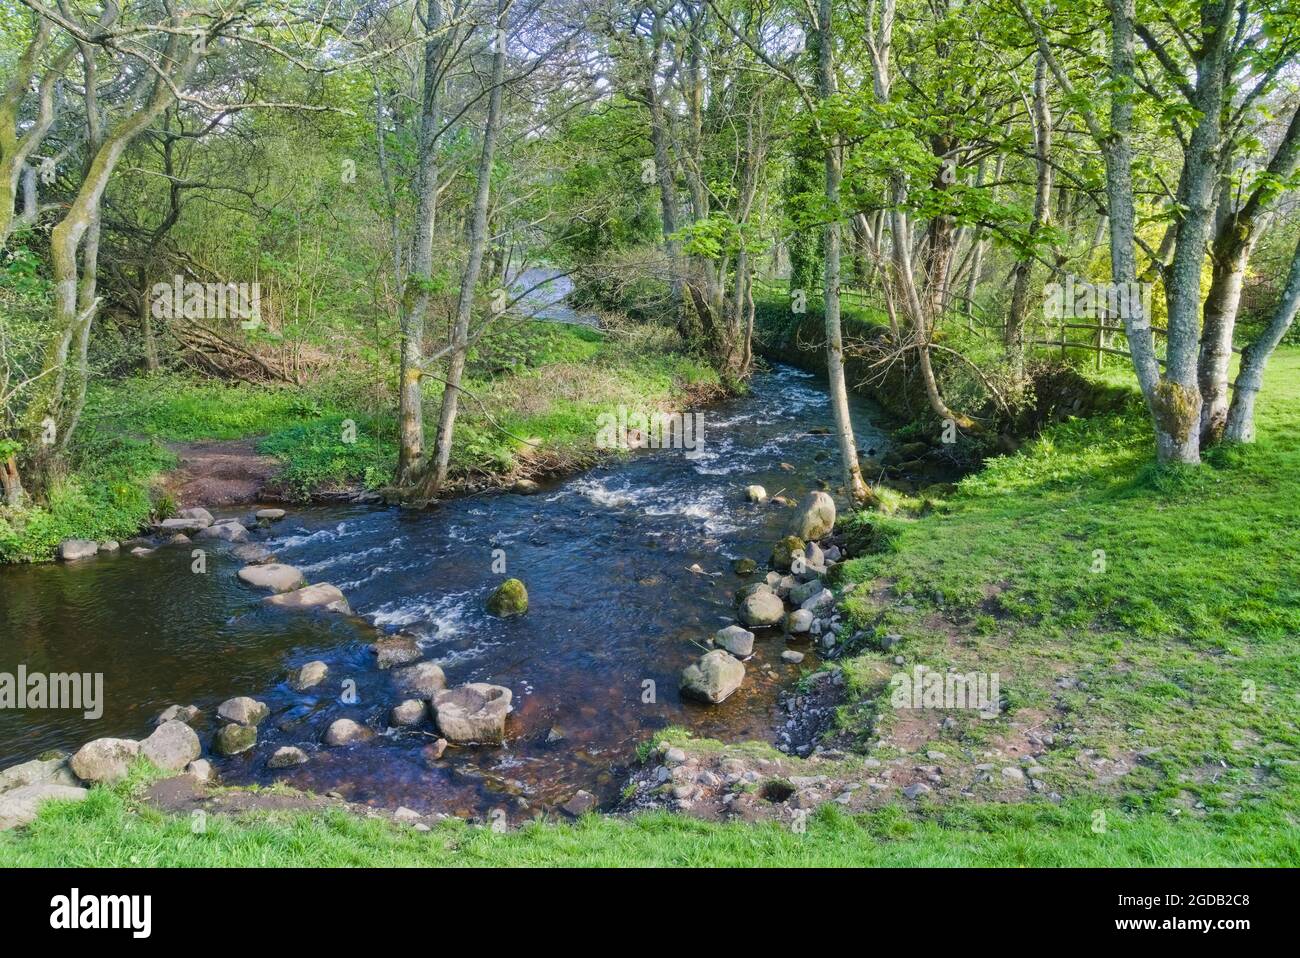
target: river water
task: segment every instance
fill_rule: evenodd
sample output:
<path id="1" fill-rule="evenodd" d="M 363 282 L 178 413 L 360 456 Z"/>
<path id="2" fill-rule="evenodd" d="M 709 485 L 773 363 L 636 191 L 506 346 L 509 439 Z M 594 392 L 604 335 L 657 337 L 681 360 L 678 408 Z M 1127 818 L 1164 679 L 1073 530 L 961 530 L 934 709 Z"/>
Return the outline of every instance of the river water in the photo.
<path id="1" fill-rule="evenodd" d="M 677 678 L 711 632 L 734 621 L 732 593 L 747 581 L 730 571 L 733 558 L 751 556 L 763 567 L 789 511 L 743 501 L 749 482 L 797 498 L 821 480 L 839 484 L 829 404 L 821 381 L 802 371 L 780 366 L 755 376 L 749 394 L 704 408 L 704 445 L 698 458 L 681 449 L 644 450 L 544 488 L 534 496 L 494 493 L 453 500 L 423 512 L 357 506 L 304 508 L 276 525 L 265 543 L 314 582 L 332 582 L 344 591 L 358 616 L 300 616 L 270 610 L 234 577 L 239 563 L 214 547 L 204 573 L 194 572 L 189 548 L 0 570 L 0 671 L 104 673 L 104 714 L 94 720 L 68 710 L 0 710 L 0 767 L 103 735 L 144 737 L 158 712 L 172 703 L 197 704 L 209 723 L 223 698 L 249 693 L 272 706 L 253 752 L 213 762 L 229 784 L 278 781 L 381 806 L 480 815 L 500 807 L 512 821 L 566 800 L 580 787 L 613 801 L 637 744 L 669 724 L 725 740 L 774 737 L 777 691 L 797 680 L 800 668 L 780 662 L 787 640 L 777 632 L 760 633 L 743 687 L 720 706 L 702 706 L 679 698 Z M 450 748 L 438 761 L 427 756 L 434 729 L 387 731 L 387 712 L 401 698 L 368 649 L 377 629 L 415 634 L 429 658 L 441 663 L 451 685 L 481 680 L 512 688 L 515 706 L 501 747 Z M 483 612 L 484 600 L 503 577 L 493 566 L 503 555 L 507 574 L 525 581 L 532 601 L 525 617 L 500 621 Z M 333 749 L 320 744 L 326 727 L 340 716 L 367 723 L 381 734 L 368 743 Z M 283 681 L 289 669 L 316 658 L 329 663 L 329 680 L 309 693 L 294 693 Z M 855 398 L 852 409 L 862 451 L 883 448 L 878 410 Z M 271 772 L 265 762 L 276 747 L 297 744 L 312 755 L 307 765 Z M 338 698 L 344 680 L 354 682 L 360 701 L 348 705 Z M 206 746 L 215 725 L 197 725 Z"/>

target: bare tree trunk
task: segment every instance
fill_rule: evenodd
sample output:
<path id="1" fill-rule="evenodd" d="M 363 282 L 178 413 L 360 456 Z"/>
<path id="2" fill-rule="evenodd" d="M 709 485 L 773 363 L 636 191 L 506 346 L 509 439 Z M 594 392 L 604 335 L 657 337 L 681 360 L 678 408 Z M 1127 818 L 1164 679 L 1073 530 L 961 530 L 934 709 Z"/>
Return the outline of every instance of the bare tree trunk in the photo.
<path id="1" fill-rule="evenodd" d="M 842 174 L 838 137 L 825 129 L 822 133 L 825 152 L 825 192 L 828 209 L 828 221 L 824 229 L 824 262 L 823 295 L 829 389 L 842 465 L 845 494 L 853 504 L 872 502 L 875 498 L 863 479 L 849 410 L 845 377 L 840 309 L 840 189 Z M 830 100 L 836 93 L 832 22 L 832 0 L 819 0 L 819 88 L 822 100 Z"/>
<path id="2" fill-rule="evenodd" d="M 1261 389 L 1264 370 L 1271 355 L 1291 325 L 1300 306 L 1300 242 L 1293 255 L 1287 284 L 1282 297 L 1268 325 L 1260 335 L 1244 349 L 1224 432 L 1224 439 L 1229 442 L 1244 443 L 1254 442 L 1255 436 L 1254 410 L 1256 397 Z"/>
<path id="3" fill-rule="evenodd" d="M 426 319 L 431 293 L 433 262 L 433 238 L 438 202 L 438 169 L 436 143 L 440 125 L 443 76 L 442 65 L 446 41 L 442 35 L 443 19 L 442 0 L 428 0 L 425 27 L 423 94 L 419 140 L 419 164 L 417 178 L 417 212 L 411 252 L 411 263 L 402 303 L 399 385 L 399 454 L 396 481 L 399 488 L 415 483 L 423 466 L 423 395 L 422 384 Z"/>
<path id="4" fill-rule="evenodd" d="M 437 495 L 447 478 L 458 409 L 459 396 L 469 345 L 469 329 L 474 299 L 488 238 L 488 211 L 492 170 L 502 103 L 506 49 L 506 19 L 510 0 L 497 0 L 491 87 L 481 155 L 477 173 L 477 186 L 469 238 L 469 256 L 461 279 L 456 320 L 452 335 L 452 349 L 441 407 L 434 462 L 427 470 L 419 485 L 419 498 L 430 499 Z"/>
<path id="5" fill-rule="evenodd" d="M 1004 338 L 1006 352 L 1016 383 L 1023 383 L 1025 374 L 1025 324 L 1028 308 L 1028 294 L 1034 260 L 1033 247 L 1038 236 L 1050 221 L 1050 200 L 1052 181 L 1050 159 L 1052 136 L 1052 118 L 1048 100 L 1046 59 L 1039 54 L 1035 69 L 1033 110 L 1034 117 L 1037 175 L 1033 217 L 1028 230 L 1028 251 L 1021 255 L 1015 266 L 1012 298 Z"/>

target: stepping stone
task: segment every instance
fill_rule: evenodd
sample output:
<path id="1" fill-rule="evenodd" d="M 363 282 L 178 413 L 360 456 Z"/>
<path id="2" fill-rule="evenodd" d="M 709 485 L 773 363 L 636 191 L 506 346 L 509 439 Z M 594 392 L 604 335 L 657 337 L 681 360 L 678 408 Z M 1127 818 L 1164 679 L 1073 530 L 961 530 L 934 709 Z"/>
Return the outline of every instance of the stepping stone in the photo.
<path id="1" fill-rule="evenodd" d="M 267 590 L 276 593 L 292 592 L 303 587 L 306 583 L 303 573 L 295 567 L 278 563 L 247 565 L 236 573 L 240 580 L 256 588 Z"/>

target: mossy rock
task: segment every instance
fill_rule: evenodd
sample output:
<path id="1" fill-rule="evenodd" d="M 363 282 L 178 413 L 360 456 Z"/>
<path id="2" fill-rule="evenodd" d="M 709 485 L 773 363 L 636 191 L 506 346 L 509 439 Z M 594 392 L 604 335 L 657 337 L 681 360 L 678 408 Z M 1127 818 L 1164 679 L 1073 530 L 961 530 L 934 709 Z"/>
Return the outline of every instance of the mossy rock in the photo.
<path id="1" fill-rule="evenodd" d="M 804 552 L 807 543 L 801 538 L 794 535 L 788 535 L 782 539 L 775 545 L 772 555 L 772 565 L 779 570 L 786 570 L 790 568 L 793 557 Z"/>
<path id="2" fill-rule="evenodd" d="M 734 561 L 732 567 L 734 572 L 739 575 L 747 576 L 753 574 L 757 569 L 757 563 L 751 558 L 744 557 Z"/>
<path id="3" fill-rule="evenodd" d="M 504 618 L 522 615 L 528 611 L 528 594 L 524 585 L 519 579 L 511 578 L 502 583 L 487 600 L 486 608 L 490 614 Z"/>
<path id="4" fill-rule="evenodd" d="M 771 587 L 765 582 L 756 582 L 744 586 L 737 590 L 735 594 L 735 603 L 738 608 L 749 596 L 758 592 L 772 592 Z"/>
<path id="5" fill-rule="evenodd" d="M 224 756 L 232 756 L 247 751 L 256 745 L 257 737 L 257 730 L 255 726 L 247 726 L 233 723 L 224 726 L 217 732 L 214 744 L 214 751 Z"/>

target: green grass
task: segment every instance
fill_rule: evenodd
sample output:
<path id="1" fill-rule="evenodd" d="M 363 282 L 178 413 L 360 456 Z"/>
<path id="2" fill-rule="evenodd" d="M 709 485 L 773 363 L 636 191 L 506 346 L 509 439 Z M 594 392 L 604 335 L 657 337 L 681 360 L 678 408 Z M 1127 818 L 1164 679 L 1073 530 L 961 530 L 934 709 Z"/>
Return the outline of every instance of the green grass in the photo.
<path id="1" fill-rule="evenodd" d="M 196 833 L 190 819 L 139 807 L 119 790 L 96 789 L 83 804 L 50 803 L 27 831 L 0 835 L 0 867 L 59 867 L 530 866 L 766 866 L 1196 866 L 1285 865 L 1300 862 L 1300 834 L 1273 810 L 1249 810 L 1201 821 L 1108 808 L 1105 832 L 1094 831 L 1095 803 L 984 805 L 907 812 L 896 806 L 852 818 L 827 805 L 809 818 L 803 833 L 775 823 L 717 825 L 666 813 L 652 813 L 625 819 L 591 815 L 574 824 L 532 824 L 503 833 L 450 821 L 426 833 L 344 813 L 261 813 L 235 818 L 208 815 L 203 832 Z"/>

